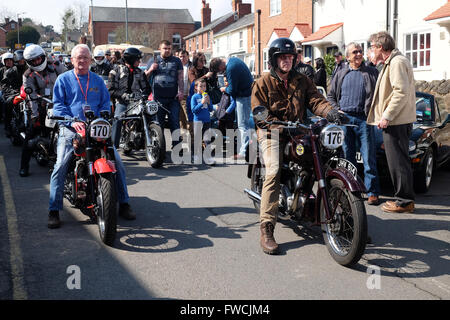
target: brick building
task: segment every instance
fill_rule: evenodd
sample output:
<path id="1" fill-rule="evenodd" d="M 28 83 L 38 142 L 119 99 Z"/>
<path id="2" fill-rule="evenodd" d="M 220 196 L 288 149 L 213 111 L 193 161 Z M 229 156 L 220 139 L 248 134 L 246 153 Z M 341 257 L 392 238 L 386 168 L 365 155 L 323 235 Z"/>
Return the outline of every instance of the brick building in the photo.
<path id="1" fill-rule="evenodd" d="M 17 30 L 18 28 L 22 26 L 22 19 L 20 18 L 19 17 L 18 22 L 9 18 L 5 18 L 5 22 L 2 24 L 0 24 L 0 47 L 6 47 L 6 36 L 8 32 Z"/>
<path id="2" fill-rule="evenodd" d="M 133 43 L 150 47 L 156 50 L 155 43 L 159 44 L 160 40 L 168 40 L 172 42 L 175 49 L 183 46 L 182 39 L 195 30 L 195 23 L 188 9 L 168 9 L 146 8 L 132 8 L 112 7 L 95 7 L 90 7 L 89 16 L 88 42 L 95 45 L 112 44 L 116 43 L 118 28 L 124 28 L 128 19 L 128 31 L 130 36 L 133 30 L 140 30 L 142 34 L 140 43 Z"/>
<path id="3" fill-rule="evenodd" d="M 211 9 L 206 1 L 207 0 L 202 0 L 201 17 L 201 27 L 194 32 L 188 35 L 184 39 L 186 42 L 186 49 L 191 55 L 197 51 L 204 52 L 208 61 L 213 55 L 213 42 L 214 34 L 220 31 L 231 24 L 234 23 L 244 16 L 251 13 L 251 4 L 242 3 L 242 0 L 231 0 L 232 4 L 232 12 L 226 14 L 212 21 L 211 20 Z"/>
<path id="4" fill-rule="evenodd" d="M 287 37 L 300 45 L 303 40 L 312 33 L 312 0 L 254 0 L 255 10 L 255 22 L 256 44 L 256 74 L 259 75 L 268 70 L 268 49 L 272 41 L 280 37 Z M 311 47 L 305 47 L 305 56 L 311 56 Z"/>

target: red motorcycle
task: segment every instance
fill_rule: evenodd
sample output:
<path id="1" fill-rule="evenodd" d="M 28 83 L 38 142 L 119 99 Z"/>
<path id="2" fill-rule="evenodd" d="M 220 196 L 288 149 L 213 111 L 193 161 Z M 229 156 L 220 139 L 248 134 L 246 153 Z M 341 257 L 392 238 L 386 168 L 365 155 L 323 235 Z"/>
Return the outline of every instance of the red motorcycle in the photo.
<path id="1" fill-rule="evenodd" d="M 322 118 L 308 126 L 299 122 L 267 121 L 268 111 L 265 107 L 256 107 L 253 112 L 255 122 L 264 121 L 269 124 L 278 125 L 287 131 L 287 142 L 283 150 L 283 159 L 280 183 L 279 212 L 280 217 L 293 219 L 299 222 L 308 221 L 321 226 L 324 240 L 329 252 L 335 261 L 344 266 L 350 266 L 356 264 L 364 253 L 367 240 L 367 221 L 366 212 L 362 196 L 366 191 L 364 184 L 358 176 L 356 167 L 350 162 L 339 157 L 340 149 L 344 142 L 344 130 Z M 265 177 L 265 168 L 260 159 L 256 146 L 256 139 L 252 139 L 252 149 L 247 154 L 253 153 L 255 157 L 249 158 L 248 176 L 251 180 L 251 188 L 244 191 L 254 203 L 255 207 L 259 212 L 263 184 Z"/>
<path id="2" fill-rule="evenodd" d="M 84 113 L 87 120 L 84 121 L 78 118 L 54 116 L 48 117 L 51 119 L 77 122 L 81 122 L 85 124 L 85 130 L 79 131 L 73 139 L 74 151 L 65 181 L 64 192 L 64 197 L 68 199 L 71 204 L 77 208 L 84 214 L 90 217 L 91 220 L 98 225 L 100 237 L 103 242 L 108 245 L 113 245 L 116 235 L 117 225 L 117 201 L 115 185 L 115 176 L 116 172 L 115 163 L 115 155 L 113 145 L 111 139 L 111 117 L 109 111 L 102 111 L 97 119 L 94 113 L 89 107 L 85 107 Z"/>

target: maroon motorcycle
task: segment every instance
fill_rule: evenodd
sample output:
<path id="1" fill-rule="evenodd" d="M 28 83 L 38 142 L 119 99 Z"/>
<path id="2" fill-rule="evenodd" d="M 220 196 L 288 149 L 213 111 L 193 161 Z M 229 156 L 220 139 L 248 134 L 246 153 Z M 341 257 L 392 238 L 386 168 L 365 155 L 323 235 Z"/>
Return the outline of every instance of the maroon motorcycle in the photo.
<path id="1" fill-rule="evenodd" d="M 362 196 L 366 191 L 364 184 L 358 176 L 356 167 L 350 162 L 339 157 L 344 140 L 344 131 L 340 126 L 330 123 L 322 117 L 308 126 L 299 122 L 267 121 L 268 111 L 265 107 L 256 107 L 252 113 L 256 123 L 263 121 L 269 124 L 279 125 L 286 136 L 283 152 L 283 162 L 281 166 L 281 171 L 279 205 L 279 217 L 293 219 L 299 222 L 308 221 L 321 226 L 324 240 L 329 252 L 335 261 L 344 266 L 351 266 L 357 263 L 364 252 L 367 240 L 367 221 L 366 212 Z M 248 176 L 251 180 L 251 188 L 244 191 L 254 203 L 255 207 L 259 212 L 263 184 L 265 177 L 265 168 L 258 153 L 256 139 L 253 138 L 247 160 L 249 161 Z"/>

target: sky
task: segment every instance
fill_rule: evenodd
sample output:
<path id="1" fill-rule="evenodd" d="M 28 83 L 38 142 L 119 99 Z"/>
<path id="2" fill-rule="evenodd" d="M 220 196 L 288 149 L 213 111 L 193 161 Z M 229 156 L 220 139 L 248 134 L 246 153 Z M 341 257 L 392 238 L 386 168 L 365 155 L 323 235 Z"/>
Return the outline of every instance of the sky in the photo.
<path id="1" fill-rule="evenodd" d="M 91 3 L 95 6 L 120 7 L 125 7 L 126 1 L 128 7 L 139 8 L 166 8 L 189 9 L 190 13 L 195 21 L 200 21 L 201 17 L 200 15 L 202 4 L 202 0 L 75 0 L 70 2 L 63 0 L 20 0 L 4 1 L 2 0 L 0 6 L 0 15 L 5 12 L 12 13 L 14 20 L 18 20 L 16 14 L 20 13 L 19 17 L 28 17 L 37 23 L 41 23 L 44 25 L 53 25 L 55 31 L 60 32 L 62 25 L 62 17 L 63 13 L 70 5 L 70 3 L 75 3 L 80 2 L 90 7 Z M 231 0 L 206 0 L 212 10 L 212 19 L 215 19 L 231 11 Z M 254 0 L 243 0 L 243 3 L 251 3 L 253 8 Z"/>

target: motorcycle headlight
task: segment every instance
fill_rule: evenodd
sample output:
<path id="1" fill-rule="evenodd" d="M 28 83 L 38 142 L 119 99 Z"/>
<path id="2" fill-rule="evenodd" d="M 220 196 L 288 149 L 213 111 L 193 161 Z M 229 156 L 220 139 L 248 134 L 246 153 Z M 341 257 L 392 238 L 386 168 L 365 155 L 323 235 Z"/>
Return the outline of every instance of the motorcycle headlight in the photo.
<path id="1" fill-rule="evenodd" d="M 109 122 L 104 119 L 100 118 L 93 121 L 90 126 L 89 133 L 90 137 L 98 141 L 103 140 L 105 140 L 111 137 L 111 126 Z"/>
<path id="2" fill-rule="evenodd" d="M 320 140 L 323 146 L 328 149 L 334 150 L 340 147 L 344 144 L 344 139 L 345 135 L 344 131 L 341 127 L 334 125 L 328 125 L 321 131 L 320 136 Z"/>
<path id="3" fill-rule="evenodd" d="M 416 142 L 415 142 L 411 140 L 409 142 L 409 151 L 412 152 L 416 150 L 417 149 L 417 145 Z"/>

